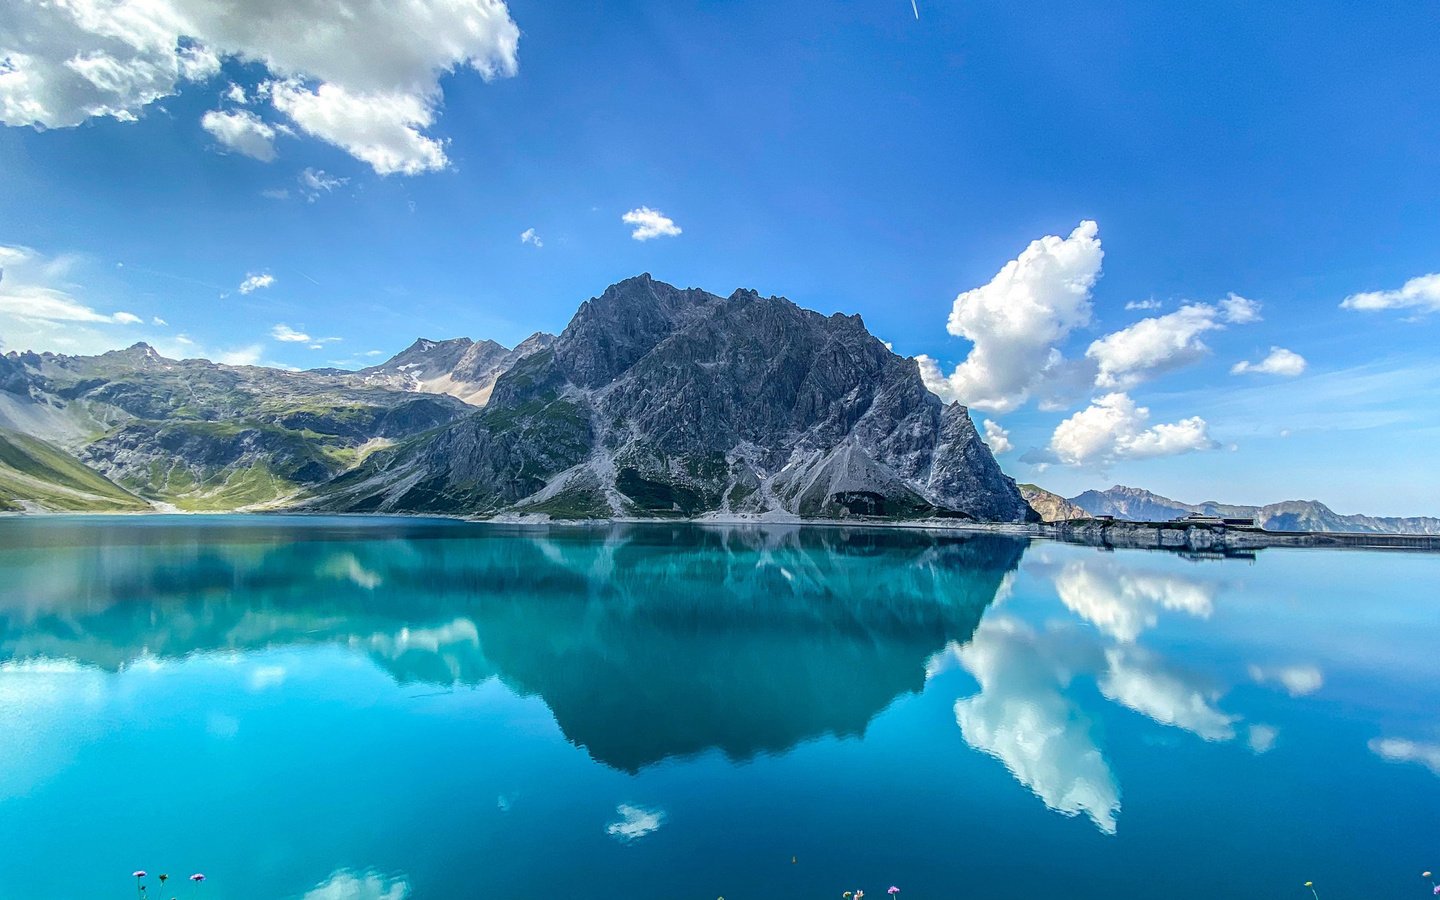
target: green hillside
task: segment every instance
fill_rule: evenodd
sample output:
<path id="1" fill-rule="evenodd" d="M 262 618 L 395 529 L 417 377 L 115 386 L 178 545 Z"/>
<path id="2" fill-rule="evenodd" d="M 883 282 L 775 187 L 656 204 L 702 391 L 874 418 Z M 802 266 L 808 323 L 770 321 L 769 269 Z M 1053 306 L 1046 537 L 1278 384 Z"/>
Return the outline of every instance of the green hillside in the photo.
<path id="1" fill-rule="evenodd" d="M 13 511 L 34 508 L 56 511 L 121 511 L 150 509 L 149 504 L 106 479 L 60 449 L 42 440 L 5 429 L 0 429 L 0 510 Z"/>

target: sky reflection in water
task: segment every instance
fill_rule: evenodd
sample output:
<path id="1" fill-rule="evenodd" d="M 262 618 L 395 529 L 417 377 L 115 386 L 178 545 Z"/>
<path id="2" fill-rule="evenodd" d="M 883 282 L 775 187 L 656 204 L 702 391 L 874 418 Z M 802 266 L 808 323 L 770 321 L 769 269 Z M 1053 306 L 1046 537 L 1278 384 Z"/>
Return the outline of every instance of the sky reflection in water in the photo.
<path id="1" fill-rule="evenodd" d="M 1429 894 L 1419 878 L 1440 833 L 1439 557 L 1269 550 L 1253 561 L 1194 561 L 1167 554 L 1115 553 L 987 535 L 942 536 L 907 530 L 618 528 L 517 530 L 415 521 L 184 518 L 0 520 L 0 858 L 16 896 L 94 897 L 125 889 L 131 869 L 207 871 L 207 897 L 405 898 L 506 894 L 511 896 L 744 897 L 829 896 L 860 885 L 876 895 L 895 882 L 910 896 L 1065 894 L 1286 895 L 1311 878 L 1340 896 Z"/>

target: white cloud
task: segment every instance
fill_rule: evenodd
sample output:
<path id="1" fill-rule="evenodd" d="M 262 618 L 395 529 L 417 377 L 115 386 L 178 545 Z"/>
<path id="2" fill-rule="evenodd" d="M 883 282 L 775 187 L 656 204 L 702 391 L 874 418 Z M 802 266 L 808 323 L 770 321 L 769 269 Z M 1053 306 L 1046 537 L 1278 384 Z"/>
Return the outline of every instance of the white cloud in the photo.
<path id="1" fill-rule="evenodd" d="M 343 868 L 331 874 L 328 879 L 304 894 L 302 900 L 406 900 L 410 895 L 411 889 L 407 880 L 402 877 L 386 877 L 374 872 L 356 872 Z"/>
<path id="2" fill-rule="evenodd" d="M 1151 311 L 1161 309 L 1164 304 L 1160 301 L 1153 298 L 1141 301 L 1128 301 L 1123 308 L 1127 311 Z"/>
<path id="3" fill-rule="evenodd" d="M 658 830 L 664 823 L 667 814 L 662 810 L 645 808 L 623 803 L 615 808 L 620 819 L 607 825 L 606 833 L 619 840 L 628 843 L 651 834 Z"/>
<path id="4" fill-rule="evenodd" d="M 1053 578 L 1057 594 L 1065 606 L 1117 641 L 1128 643 L 1135 641 L 1143 631 L 1157 624 L 1159 610 L 1180 611 L 1201 619 L 1208 619 L 1213 610 L 1213 589 L 1204 583 L 1168 574 L 1152 573 L 1121 566 L 1109 561 L 1076 560 L 1069 563 Z"/>
<path id="5" fill-rule="evenodd" d="M 1229 740 L 1235 736 L 1235 724 L 1240 718 L 1221 712 L 1211 704 L 1218 694 L 1195 685 L 1187 675 L 1164 666 L 1154 655 L 1137 647 L 1110 648 L 1105 652 L 1107 668 L 1099 680 L 1100 690 L 1106 697 L 1145 715 L 1162 724 L 1179 727 L 1210 741 Z"/>
<path id="6" fill-rule="evenodd" d="M 521 243 L 527 243 L 532 244 L 537 248 L 543 247 L 543 241 L 532 226 L 521 233 L 520 238 Z"/>
<path id="7" fill-rule="evenodd" d="M 1209 349 L 1200 338 L 1206 332 L 1223 329 L 1226 322 L 1240 324 L 1258 321 L 1260 304 L 1234 294 L 1215 304 L 1200 303 L 1187 305 L 1173 313 L 1144 319 L 1094 341 L 1086 351 L 1086 356 L 1095 362 L 1098 368 L 1094 385 L 1108 389 L 1127 389 L 1159 374 L 1198 360 L 1208 353 Z"/>
<path id="8" fill-rule="evenodd" d="M 1232 324 L 1251 324 L 1261 320 L 1260 312 L 1261 306 L 1259 302 L 1243 297 L 1232 292 L 1218 304 L 1224 319 Z"/>
<path id="9" fill-rule="evenodd" d="M 1371 751 L 1385 760 L 1393 762 L 1409 762 L 1423 765 L 1436 775 L 1440 775 L 1440 743 L 1429 743 L 1397 738 L 1376 738 L 1368 742 L 1368 746 Z"/>
<path id="10" fill-rule="evenodd" d="M 1209 438 L 1207 422 L 1196 415 L 1176 422 L 1148 426 L 1149 408 L 1138 407 L 1126 393 L 1112 393 L 1094 399 L 1089 407 L 1074 414 L 1056 426 L 1049 445 L 1050 455 L 1057 461 L 1071 466 L 1094 465 L 1103 467 L 1121 459 L 1141 459 L 1175 455 L 1198 450 L 1214 449 L 1215 443 Z"/>
<path id="11" fill-rule="evenodd" d="M 926 386 L 944 399 L 995 412 L 1006 412 L 1021 405 L 1051 377 L 1063 370 L 1064 360 L 1056 345 L 1074 330 L 1089 323 L 1092 311 L 1091 292 L 1100 275 L 1103 256 L 1097 223 L 1088 220 L 1080 223 L 1068 237 L 1046 236 L 1032 242 L 1017 258 L 1005 264 L 988 284 L 957 295 L 946 326 L 949 333 L 973 342 L 967 358 L 947 377 L 929 356 L 917 357 Z"/>
<path id="12" fill-rule="evenodd" d="M 635 226 L 631 236 L 634 240 L 644 241 L 663 236 L 679 236 L 683 231 L 673 220 L 657 210 L 642 206 L 631 210 L 622 215 L 622 222 Z"/>
<path id="13" fill-rule="evenodd" d="M 71 269 L 78 263 L 78 257 L 66 255 L 48 257 L 28 247 L 0 245 L 0 333 L 7 348 L 15 349 L 52 350 L 68 353 L 101 352 L 134 340 L 134 335 L 108 334 L 105 326 L 132 326 L 144 323 L 140 317 L 128 311 L 103 312 L 74 296 L 80 287 L 70 282 Z"/>
<path id="14" fill-rule="evenodd" d="M 164 327 L 168 326 L 168 322 L 164 319 L 158 316 L 154 316 L 151 321 L 152 325 L 159 327 Z"/>
<path id="15" fill-rule="evenodd" d="M 1303 373 L 1308 365 L 1304 357 L 1290 350 L 1276 346 L 1272 346 L 1269 354 L 1260 362 L 1239 361 L 1231 369 L 1231 374 L 1257 373 L 1289 377 L 1294 377 Z"/>
<path id="16" fill-rule="evenodd" d="M 1090 723 L 1060 690 L 1070 680 L 1065 668 L 1048 660 L 1039 635 L 1015 620 L 991 616 L 983 620 L 969 643 L 956 651 L 961 663 L 980 684 L 980 694 L 956 701 L 955 714 L 964 740 L 973 748 L 999 759 L 1017 781 L 1026 786 L 1049 808 L 1068 816 L 1085 815 L 1104 833 L 1114 834 L 1121 803 L 1117 781 L 1090 733 Z"/>
<path id="17" fill-rule="evenodd" d="M 208 79 L 218 73 L 222 57 L 262 66 L 276 82 L 271 101 L 308 133 L 346 149 L 381 172 L 415 173 L 444 167 L 448 162 L 439 141 L 421 132 L 432 124 L 442 100 L 441 76 L 470 67 L 487 79 L 516 74 L 519 31 L 503 0 L 412 0 L 403 4 L 342 0 L 254 0 L 238 5 L 228 0 L 71 0 L 61 3 L 8 3 L 0 6 L 0 33 L 9 36 L 0 73 L 0 123 L 51 128 L 74 126 L 94 116 L 133 121 L 147 105 L 178 92 L 185 82 Z"/>
<path id="18" fill-rule="evenodd" d="M 413 175 L 444 169 L 449 165 L 443 142 L 421 133 L 433 123 L 437 111 L 431 98 L 404 92 L 354 93 L 337 84 L 321 84 L 312 91 L 297 80 L 272 83 L 270 94 L 276 108 L 291 118 L 302 131 L 337 146 L 370 165 L 380 175 L 396 174 Z"/>
<path id="19" fill-rule="evenodd" d="M 1365 311 L 1372 311 L 1392 309 L 1415 309 L 1423 313 L 1440 312 L 1440 273 L 1433 273 L 1409 279 L 1399 290 L 1364 292 L 1348 296 L 1340 304 L 1342 308 Z"/>
<path id="20" fill-rule="evenodd" d="M 321 194 L 331 192 L 347 183 L 347 178 L 330 175 L 323 170 L 315 169 L 307 167 L 296 177 L 308 202 L 314 202 Z M 283 193 L 288 197 L 288 192 L 271 192 L 276 194 Z M 283 196 L 275 199 L 285 199 Z"/>
<path id="21" fill-rule="evenodd" d="M 987 419 L 983 421 L 984 441 L 990 448 L 993 454 L 997 455 L 1006 453 L 1013 449 L 1013 445 L 1010 439 L 1008 430 L 995 421 Z"/>
<path id="22" fill-rule="evenodd" d="M 1323 672 L 1318 666 L 1307 664 L 1265 668 L 1252 664 L 1247 668 L 1251 679 L 1260 684 L 1273 683 L 1279 684 L 1293 697 L 1305 696 L 1319 690 L 1324 684 Z"/>
<path id="23" fill-rule="evenodd" d="M 282 342 L 301 343 L 309 343 L 314 340 L 309 334 L 296 330 L 284 323 L 278 323 L 271 328 L 271 335 L 274 339 Z"/>
<path id="24" fill-rule="evenodd" d="M 250 274 L 243 280 L 238 289 L 241 294 L 249 294 L 258 289 L 267 288 L 274 284 L 275 278 L 268 273 L 258 274 Z"/>
<path id="25" fill-rule="evenodd" d="M 261 120 L 258 116 L 248 110 L 216 111 L 205 112 L 201 120 L 202 127 L 225 147 L 264 162 L 273 161 L 277 156 L 274 144 L 277 129 Z"/>
<path id="26" fill-rule="evenodd" d="M 1257 754 L 1264 754 L 1273 748 L 1278 738 L 1278 729 L 1272 726 L 1255 723 L 1248 727 L 1247 743 L 1252 751 Z"/>
<path id="27" fill-rule="evenodd" d="M 242 105 L 248 104 L 248 99 L 244 89 L 241 85 L 231 82 L 223 96 L 231 102 Z"/>

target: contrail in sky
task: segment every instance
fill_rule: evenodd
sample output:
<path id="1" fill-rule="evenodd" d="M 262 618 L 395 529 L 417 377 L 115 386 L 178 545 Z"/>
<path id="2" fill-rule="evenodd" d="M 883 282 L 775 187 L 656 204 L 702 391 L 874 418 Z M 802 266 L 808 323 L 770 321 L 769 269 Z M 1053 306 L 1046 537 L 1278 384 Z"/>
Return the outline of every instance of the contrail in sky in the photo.
<path id="1" fill-rule="evenodd" d="M 915 18 L 918 22 L 919 18 L 918 8 L 916 0 L 911 0 L 912 4 L 912 9 L 914 12 Z"/>

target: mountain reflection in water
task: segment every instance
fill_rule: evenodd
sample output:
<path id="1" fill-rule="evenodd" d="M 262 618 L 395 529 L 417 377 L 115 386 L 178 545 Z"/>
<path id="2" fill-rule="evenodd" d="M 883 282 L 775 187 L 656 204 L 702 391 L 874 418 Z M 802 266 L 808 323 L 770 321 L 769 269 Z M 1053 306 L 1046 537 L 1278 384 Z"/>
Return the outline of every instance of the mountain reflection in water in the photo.
<path id="1" fill-rule="evenodd" d="M 41 523 L 7 541 L 3 563 L 13 577 L 0 604 L 0 661 L 55 657 L 114 671 L 139 660 L 295 645 L 336 644 L 366 653 L 401 682 L 474 686 L 496 677 L 517 693 L 542 697 L 567 738 L 609 766 L 625 771 L 716 747 L 737 761 L 823 735 L 856 735 L 896 697 L 924 688 L 927 660 L 951 643 L 966 643 L 1024 550 L 1025 541 L 996 535 L 939 535 L 913 530 L 775 529 L 636 526 L 605 530 L 480 528 L 444 523 L 388 523 L 384 540 L 376 540 L 376 524 L 328 520 L 297 529 L 292 521 L 197 520 L 193 528 L 125 528 L 110 535 L 85 524 Z"/>

